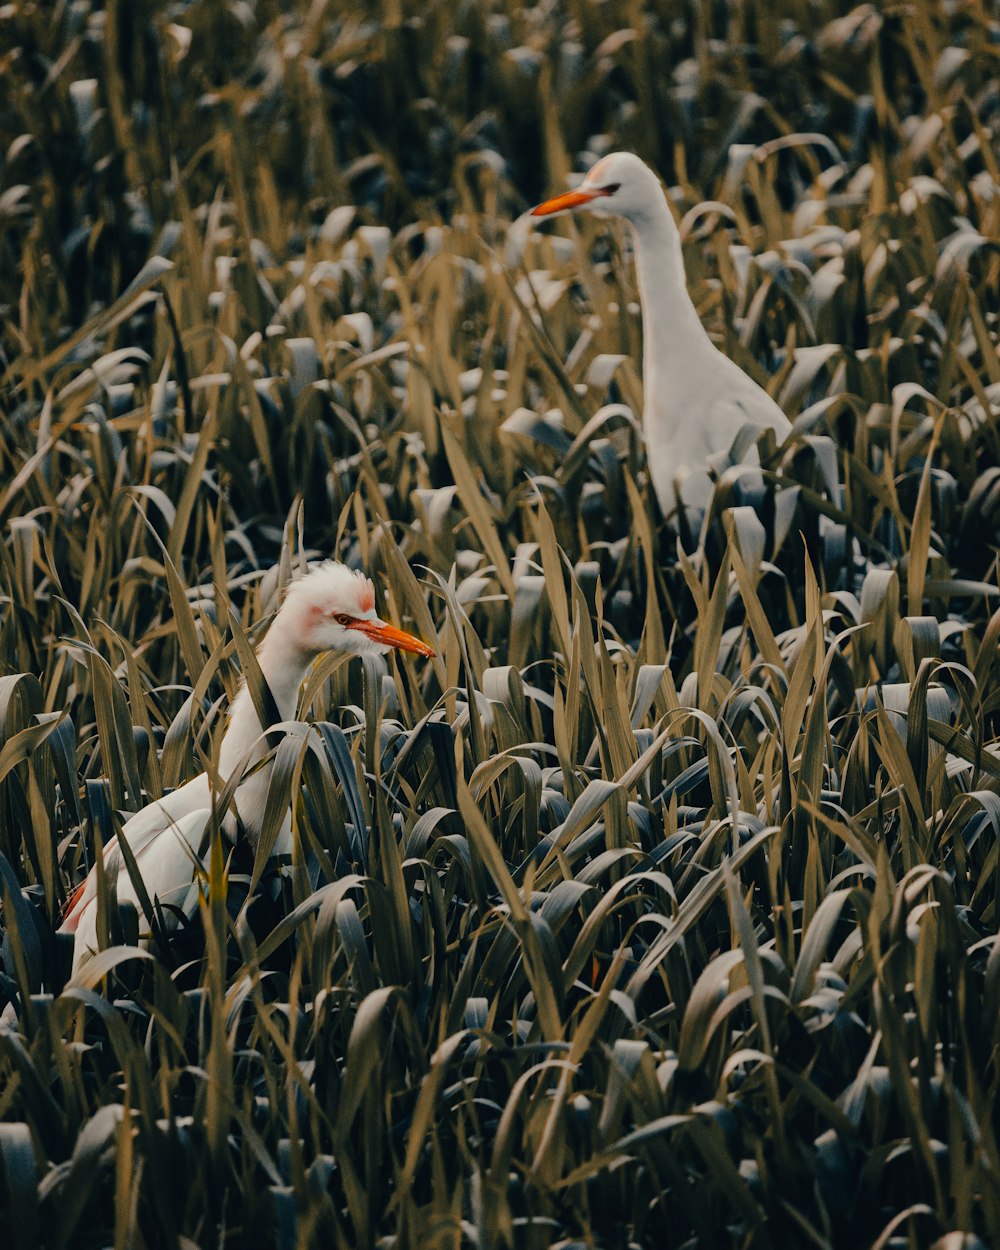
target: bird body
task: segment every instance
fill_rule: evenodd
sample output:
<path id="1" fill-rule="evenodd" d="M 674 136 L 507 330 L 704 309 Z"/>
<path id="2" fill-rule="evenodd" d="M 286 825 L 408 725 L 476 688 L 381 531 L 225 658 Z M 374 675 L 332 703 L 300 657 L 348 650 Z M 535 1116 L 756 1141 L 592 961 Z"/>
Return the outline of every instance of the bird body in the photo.
<path id="1" fill-rule="evenodd" d="M 631 226 L 643 321 L 644 428 L 651 481 L 664 516 L 677 506 L 675 483 L 679 481 L 683 505 L 705 508 L 714 490 L 705 466 L 708 456 L 728 449 L 745 423 L 773 429 L 781 440 L 792 429 L 789 421 L 774 400 L 743 370 L 715 347 L 704 328 L 687 289 L 680 237 L 656 176 L 636 155 L 618 151 L 596 162 L 579 188 L 546 201 L 532 210 L 534 216 L 546 216 L 581 209 L 598 216 L 622 216 Z"/>
<path id="2" fill-rule="evenodd" d="M 171 909 L 189 910 L 189 896 L 198 866 L 204 862 L 205 849 L 202 845 L 211 813 L 211 794 L 208 775 L 201 774 L 166 797 L 148 805 L 125 822 L 120 834 L 108 842 L 103 855 L 105 872 L 115 877 L 118 902 L 131 902 L 142 915 L 141 901 L 118 845 L 120 837 L 125 839 L 134 857 L 148 898 L 162 904 L 164 921 L 169 926 L 176 913 Z M 98 949 L 97 924 L 97 871 L 95 867 L 69 900 L 60 931 L 74 933 L 74 972 L 87 957 Z"/>
<path id="3" fill-rule="evenodd" d="M 380 620 L 376 614 L 373 584 L 362 574 L 330 560 L 289 585 L 283 603 L 257 653 L 261 672 L 272 694 L 280 722 L 294 718 L 301 684 L 314 659 L 328 649 L 354 654 L 385 653 L 394 648 L 432 657 L 435 651 L 420 640 Z M 205 834 L 212 813 L 213 785 L 205 772 L 130 817 L 104 850 L 104 871 L 116 875 L 118 899 L 141 903 L 119 846 L 120 838 L 128 843 L 149 899 L 185 910 L 192 906 L 192 885 L 207 852 Z M 263 759 L 268 749 L 262 725 L 245 681 L 233 701 L 219 754 L 217 790 L 241 770 L 246 772 Z M 68 901 L 60 931 L 74 933 L 74 972 L 97 947 L 97 871 L 95 867 Z M 261 835 L 270 771 L 269 763 L 255 769 L 237 787 L 234 798 L 240 826 L 254 842 Z M 287 815 L 274 851 L 291 851 L 291 822 Z M 173 913 L 164 911 L 164 920 L 169 924 Z"/>

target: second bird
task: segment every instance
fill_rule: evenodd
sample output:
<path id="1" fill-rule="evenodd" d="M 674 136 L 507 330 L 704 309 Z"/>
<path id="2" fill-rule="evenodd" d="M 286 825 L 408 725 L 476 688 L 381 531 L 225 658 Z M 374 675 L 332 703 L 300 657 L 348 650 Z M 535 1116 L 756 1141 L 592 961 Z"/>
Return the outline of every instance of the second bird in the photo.
<path id="1" fill-rule="evenodd" d="M 255 847 L 260 835 L 267 805 L 271 765 L 259 765 L 268 752 L 264 729 L 245 681 L 232 702 L 217 762 L 218 786 L 205 772 L 131 816 L 104 848 L 103 872 L 114 880 L 118 900 L 140 906 L 140 895 L 118 843 L 127 842 L 149 901 L 160 904 L 165 928 L 175 925 L 179 911 L 190 915 L 197 905 L 199 871 L 207 854 L 206 829 L 210 827 L 214 793 L 236 773 L 250 772 L 235 791 L 234 804 L 240 825 Z M 271 692 L 278 722 L 294 718 L 301 684 L 316 657 L 329 650 L 358 655 L 383 654 L 395 649 L 430 657 L 436 653 L 426 643 L 380 619 L 376 613 L 374 588 L 367 576 L 329 560 L 289 584 L 284 601 L 258 651 L 260 671 Z M 99 870 L 96 864 L 68 901 L 60 931 L 74 933 L 74 972 L 99 948 L 98 921 Z M 288 854 L 292 851 L 291 816 L 287 811 L 273 853 Z M 146 915 L 142 939 L 148 939 L 154 917 Z"/>
<path id="2" fill-rule="evenodd" d="M 657 177 L 635 154 L 617 151 L 596 162 L 578 189 L 551 198 L 531 210 L 535 217 L 582 209 L 600 217 L 621 216 L 631 224 L 643 321 L 644 426 L 650 475 L 661 510 L 666 517 L 677 505 L 677 482 L 684 505 L 706 508 L 714 490 L 705 465 L 709 455 L 729 449 L 742 426 L 749 422 L 775 431 L 780 442 L 792 427 L 775 401 L 736 364 L 715 347 L 701 323 L 687 289 L 680 237 Z"/>

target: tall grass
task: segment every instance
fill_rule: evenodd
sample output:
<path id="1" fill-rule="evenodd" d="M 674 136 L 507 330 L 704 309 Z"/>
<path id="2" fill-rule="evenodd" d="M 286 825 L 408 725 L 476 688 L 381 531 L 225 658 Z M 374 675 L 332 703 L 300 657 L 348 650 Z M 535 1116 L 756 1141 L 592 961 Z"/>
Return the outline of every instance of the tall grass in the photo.
<path id="1" fill-rule="evenodd" d="M 0 995 L 0 1219 L 16 1247 L 159 1247 L 940 1246 L 1000 1244 L 997 1119 L 1000 922 L 1000 485 L 995 24 L 986 7 L 640 6 L 227 5 L 11 5 L 0 14 L 0 397 Z M 217 746 L 245 653 L 289 575 L 315 554 L 368 568 L 384 613 L 437 643 L 437 661 L 320 662 L 303 691 L 300 724 L 275 744 L 274 811 L 293 805 L 296 854 L 262 873 L 247 848 L 216 844 L 198 916 L 141 951 L 134 912 L 108 904 L 110 947 L 72 979 L 58 911 L 121 817 L 202 768 Z M 698 310 L 726 350 L 778 397 L 796 426 L 757 484 L 723 458 L 704 535 L 678 534 L 655 513 L 639 430 L 639 315 L 625 234 L 585 224 L 533 235 L 513 218 L 594 154 L 620 145 L 654 162 L 672 190 Z"/>

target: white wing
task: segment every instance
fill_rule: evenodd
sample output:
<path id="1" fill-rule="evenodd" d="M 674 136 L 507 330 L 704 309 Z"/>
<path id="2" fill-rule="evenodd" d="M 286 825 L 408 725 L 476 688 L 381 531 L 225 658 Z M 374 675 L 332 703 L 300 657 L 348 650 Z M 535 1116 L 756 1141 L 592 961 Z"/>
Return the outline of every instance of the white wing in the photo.
<path id="1" fill-rule="evenodd" d="M 126 840 L 135 860 L 148 896 L 166 903 L 182 903 L 193 879 L 198 855 L 211 808 L 211 793 L 207 776 L 202 774 L 162 799 L 148 805 L 129 819 L 119 835 Z M 70 900 L 59 931 L 77 934 L 74 949 L 74 969 L 86 954 L 96 948 L 97 872 L 95 866 Z M 116 875 L 118 897 L 139 903 L 116 836 L 108 842 L 103 854 L 105 870 Z"/>
<path id="2" fill-rule="evenodd" d="M 681 407 L 676 424 L 671 428 L 662 423 L 647 423 L 646 433 L 650 470 L 655 492 L 665 516 L 676 503 L 676 486 L 686 507 L 708 507 L 714 487 L 708 471 L 710 459 L 728 454 L 741 430 L 748 425 L 775 430 L 780 442 L 791 429 L 791 424 L 774 400 L 727 358 L 721 357 L 720 373 L 713 388 L 716 394 L 703 395 L 686 411 Z M 749 464 L 759 464 L 755 443 L 751 443 L 740 462 Z"/>
<path id="3" fill-rule="evenodd" d="M 189 915 L 197 896 L 192 884 L 197 866 L 203 862 L 205 830 L 211 816 L 211 809 L 201 809 L 187 814 L 160 831 L 155 840 L 147 845 L 141 861 L 137 858 L 144 887 L 150 900 L 180 908 Z M 72 928 L 74 932 L 73 972 L 98 949 L 97 928 L 97 900 L 95 891 L 89 900 L 74 910 L 71 925 L 69 916 L 62 929 Z M 142 915 L 142 904 L 123 861 L 117 876 L 117 894 L 119 901 L 131 901 Z M 165 923 L 171 928 L 171 914 L 164 913 Z M 150 935 L 148 929 L 139 935 L 145 941 Z"/>

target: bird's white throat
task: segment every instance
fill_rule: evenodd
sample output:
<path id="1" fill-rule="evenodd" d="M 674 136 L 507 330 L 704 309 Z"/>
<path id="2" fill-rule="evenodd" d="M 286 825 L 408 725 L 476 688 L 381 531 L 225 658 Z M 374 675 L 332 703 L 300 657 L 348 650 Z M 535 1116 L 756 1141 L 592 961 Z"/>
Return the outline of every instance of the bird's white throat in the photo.
<path id="1" fill-rule="evenodd" d="M 680 236 L 664 200 L 656 211 L 634 224 L 630 223 L 642 314 L 644 391 L 647 420 L 654 419 L 660 428 L 682 422 L 686 415 L 669 401 L 683 388 L 678 383 L 686 377 L 697 376 L 700 369 L 709 367 L 718 353 L 702 324 L 688 291 Z M 664 411 L 650 412 L 651 404 L 658 400 Z"/>

